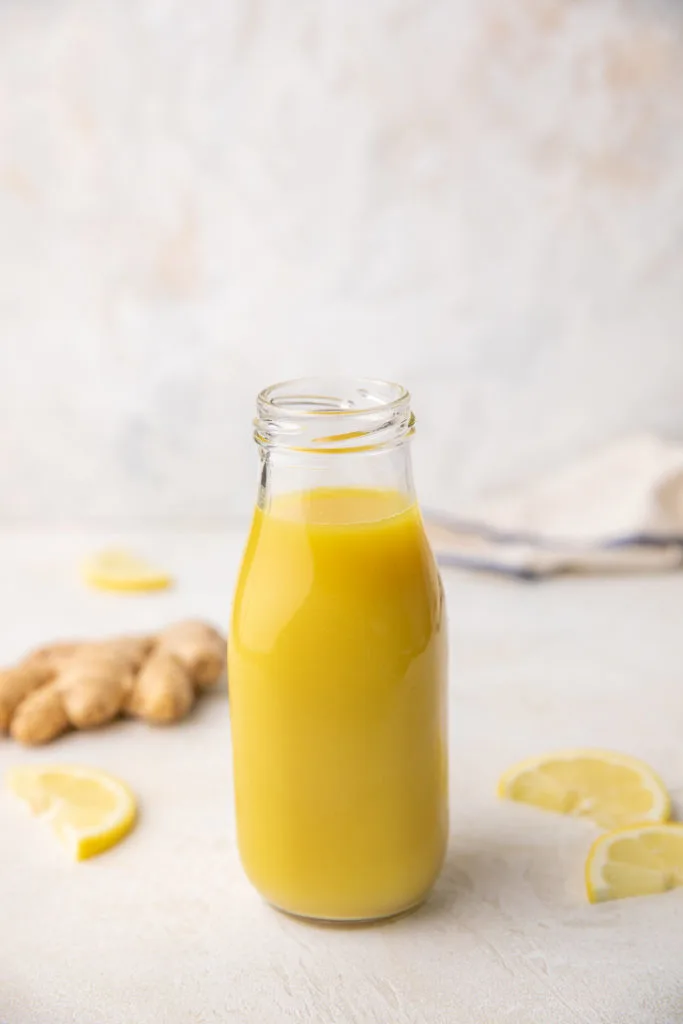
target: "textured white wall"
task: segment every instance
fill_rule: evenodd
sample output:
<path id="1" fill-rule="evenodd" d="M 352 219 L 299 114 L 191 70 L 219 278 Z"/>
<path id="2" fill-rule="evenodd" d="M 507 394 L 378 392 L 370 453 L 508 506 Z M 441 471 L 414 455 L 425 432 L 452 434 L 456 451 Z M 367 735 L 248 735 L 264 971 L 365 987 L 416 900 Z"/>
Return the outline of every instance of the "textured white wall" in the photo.
<path id="1" fill-rule="evenodd" d="M 416 455 L 423 498 L 441 505 L 529 473 L 635 426 L 683 433 L 683 11 L 677 0 L 372 0 L 194 0 L 5 0 L 0 7 L 0 520 L 37 523 L 150 520 L 219 523 L 247 508 L 254 490 L 255 455 L 248 437 L 256 388 L 299 373 L 346 372 L 399 378 L 412 388 L 420 424 Z"/>

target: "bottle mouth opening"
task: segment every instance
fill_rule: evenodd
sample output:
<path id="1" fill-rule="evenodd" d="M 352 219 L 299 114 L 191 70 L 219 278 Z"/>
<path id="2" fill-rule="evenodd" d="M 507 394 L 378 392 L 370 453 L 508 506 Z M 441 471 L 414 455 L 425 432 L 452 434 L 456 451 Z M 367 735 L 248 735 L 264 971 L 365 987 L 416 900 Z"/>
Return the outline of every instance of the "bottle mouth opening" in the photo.
<path id="1" fill-rule="evenodd" d="M 257 416 L 255 420 L 255 441 L 264 448 L 283 447 L 295 450 L 325 453 L 374 450 L 399 443 L 414 432 L 414 418 L 410 409 L 410 395 L 406 388 L 396 383 L 368 378 L 300 378 L 272 385 L 260 392 L 257 399 Z"/>

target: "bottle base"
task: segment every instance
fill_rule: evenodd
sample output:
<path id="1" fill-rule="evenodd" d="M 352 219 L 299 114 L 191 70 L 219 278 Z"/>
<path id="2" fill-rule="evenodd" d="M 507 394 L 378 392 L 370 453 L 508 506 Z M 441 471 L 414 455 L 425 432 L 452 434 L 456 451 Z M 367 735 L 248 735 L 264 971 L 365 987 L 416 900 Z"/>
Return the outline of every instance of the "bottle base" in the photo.
<path id="1" fill-rule="evenodd" d="M 387 923 L 411 914 L 421 906 L 429 896 L 429 891 L 416 900 L 399 909 L 385 913 L 354 916 L 320 915 L 309 913 L 302 913 L 280 905 L 270 900 L 264 901 L 274 910 L 305 924 L 334 927 L 369 927 L 373 925 Z"/>

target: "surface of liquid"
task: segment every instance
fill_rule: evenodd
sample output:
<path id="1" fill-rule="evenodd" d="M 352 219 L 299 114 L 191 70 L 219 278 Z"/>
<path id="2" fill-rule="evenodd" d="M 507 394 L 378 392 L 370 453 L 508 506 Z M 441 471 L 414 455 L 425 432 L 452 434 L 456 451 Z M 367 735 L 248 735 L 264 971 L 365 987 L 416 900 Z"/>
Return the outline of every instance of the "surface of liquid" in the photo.
<path id="1" fill-rule="evenodd" d="M 266 512 L 256 510 L 235 597 L 229 645 L 229 676 L 238 838 L 242 862 L 253 884 L 270 902 L 295 914 L 329 919 L 352 920 L 389 916 L 420 901 L 432 885 L 442 862 L 447 834 L 446 647 L 442 589 L 417 507 L 396 491 L 320 489 L 277 497 Z"/>

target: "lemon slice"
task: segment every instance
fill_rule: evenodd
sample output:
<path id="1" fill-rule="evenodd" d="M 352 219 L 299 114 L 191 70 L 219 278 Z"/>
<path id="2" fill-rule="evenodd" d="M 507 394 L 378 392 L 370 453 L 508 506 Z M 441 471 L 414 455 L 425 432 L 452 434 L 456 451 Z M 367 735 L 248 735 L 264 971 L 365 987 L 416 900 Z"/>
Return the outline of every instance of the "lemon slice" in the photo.
<path id="1" fill-rule="evenodd" d="M 90 768 L 66 766 L 22 766 L 11 770 L 7 779 L 10 790 L 27 804 L 34 814 L 46 818 L 61 841 L 76 860 L 82 860 L 105 851 L 125 836 L 133 827 L 136 816 L 135 798 L 126 785 L 112 776 Z"/>
<path id="2" fill-rule="evenodd" d="M 683 887 L 683 824 L 672 823 L 668 824 L 647 824 L 616 830 L 598 838 L 589 851 L 585 871 L 587 894 L 591 902 L 664 892 L 676 887 Z"/>
<path id="3" fill-rule="evenodd" d="M 130 552 L 123 550 L 110 549 L 99 553 L 86 560 L 83 566 L 83 575 L 86 582 L 101 589 L 121 591 L 146 591 L 164 589 L 172 585 L 173 580 L 169 574 L 149 563 L 144 559 Z"/>
<path id="4" fill-rule="evenodd" d="M 589 819 L 606 830 L 651 821 L 662 822 L 670 815 L 670 800 L 662 781 L 646 764 L 630 756 L 603 750 L 571 749 L 529 759 L 510 768 L 501 778 L 498 789 L 499 796 L 558 813 Z"/>

